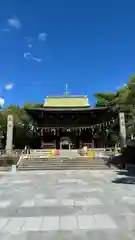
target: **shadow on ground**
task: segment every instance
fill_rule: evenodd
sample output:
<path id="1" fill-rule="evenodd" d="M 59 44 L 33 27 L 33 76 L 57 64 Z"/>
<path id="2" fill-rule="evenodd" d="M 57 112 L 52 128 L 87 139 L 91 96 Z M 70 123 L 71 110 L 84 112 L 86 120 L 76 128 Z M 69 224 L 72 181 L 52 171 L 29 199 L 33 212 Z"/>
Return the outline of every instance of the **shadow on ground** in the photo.
<path id="1" fill-rule="evenodd" d="M 121 155 L 117 156 L 115 156 L 109 159 L 108 164 L 109 164 L 116 167 L 119 170 L 117 171 L 118 177 L 116 179 L 112 180 L 113 183 L 126 184 L 135 184 L 135 146 L 130 145 L 123 149 Z M 128 166 L 128 169 L 126 170 L 125 171 L 125 166 Z"/>
<path id="2" fill-rule="evenodd" d="M 117 168 L 118 169 L 124 169 L 125 168 L 125 164 L 123 158 L 123 156 L 121 155 L 117 156 L 110 157 L 110 158 L 107 162 L 106 164 L 110 167 L 113 166 Z"/>
<path id="3" fill-rule="evenodd" d="M 128 169 L 130 170 L 125 170 L 117 171 L 118 176 L 119 175 L 123 175 L 126 176 L 135 177 L 135 169 Z"/>
<path id="4" fill-rule="evenodd" d="M 135 184 L 135 178 L 131 177 L 123 177 L 121 178 L 117 178 L 111 181 L 114 183 L 121 184 Z"/>
<path id="5" fill-rule="evenodd" d="M 121 184 L 135 184 L 135 170 L 133 169 L 128 169 L 130 170 L 125 170 L 117 171 L 118 176 L 119 177 L 111 181 L 114 183 Z"/>

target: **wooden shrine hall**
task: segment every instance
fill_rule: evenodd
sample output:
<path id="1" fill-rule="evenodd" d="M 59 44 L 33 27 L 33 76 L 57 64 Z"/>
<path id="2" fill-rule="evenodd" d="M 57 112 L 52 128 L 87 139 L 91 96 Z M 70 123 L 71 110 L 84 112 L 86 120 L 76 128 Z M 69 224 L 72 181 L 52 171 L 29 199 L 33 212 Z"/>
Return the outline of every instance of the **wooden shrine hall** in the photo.
<path id="1" fill-rule="evenodd" d="M 87 96 L 75 96 L 71 95 L 66 92 L 63 96 L 50 96 L 46 97 L 44 104 L 42 108 L 29 108 L 25 109 L 32 119 L 33 119 L 34 125 L 40 134 L 40 142 L 37 143 L 40 145 L 36 148 L 45 148 L 68 149 L 78 149 L 85 145 L 89 147 L 96 148 L 104 147 L 105 142 L 104 138 L 105 132 L 106 134 L 107 125 L 112 123 L 115 119 L 117 115 L 111 108 L 104 107 L 98 108 L 91 108 L 89 104 Z"/>

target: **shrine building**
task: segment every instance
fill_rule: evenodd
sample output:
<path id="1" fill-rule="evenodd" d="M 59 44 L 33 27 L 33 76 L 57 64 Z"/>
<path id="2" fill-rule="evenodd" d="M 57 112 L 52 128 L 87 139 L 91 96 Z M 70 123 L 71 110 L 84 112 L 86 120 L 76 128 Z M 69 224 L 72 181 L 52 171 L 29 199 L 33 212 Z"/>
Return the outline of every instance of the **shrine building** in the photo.
<path id="1" fill-rule="evenodd" d="M 87 147 L 98 148 L 104 147 L 105 143 L 105 138 L 104 138 L 107 127 L 107 125 L 114 121 L 116 117 L 116 113 L 112 109 L 107 107 L 93 108 L 90 107 L 88 99 L 88 96 L 82 95 L 84 96 L 78 95 L 79 96 L 70 95 L 67 90 L 63 96 L 47 96 L 44 103 L 43 107 L 39 108 L 29 108 L 25 109 L 30 116 L 33 120 L 34 124 L 40 133 L 40 142 L 38 147 L 43 148 L 69 149 L 78 149 L 85 145 L 89 145 Z"/>

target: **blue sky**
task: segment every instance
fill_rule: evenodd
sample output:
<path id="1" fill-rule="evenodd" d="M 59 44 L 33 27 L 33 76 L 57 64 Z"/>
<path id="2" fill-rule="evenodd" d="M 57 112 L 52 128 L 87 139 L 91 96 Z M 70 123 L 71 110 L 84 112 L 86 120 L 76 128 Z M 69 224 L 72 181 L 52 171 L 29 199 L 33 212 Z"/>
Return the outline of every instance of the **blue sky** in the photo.
<path id="1" fill-rule="evenodd" d="M 29 0 L 25 1 L 11 0 L 1 0 L 0 17 L 0 87 L 1 93 L 5 98 L 6 105 L 10 103 L 22 104 L 25 102 L 43 102 L 47 95 L 62 95 L 67 82 L 71 94 L 88 94 L 90 103 L 94 102 L 93 92 L 102 91 L 114 91 L 123 85 L 135 71 L 135 16 L 134 12 L 135 6 L 135 1 L 131 0 L 126 1 L 116 0 L 112 1 L 100 0 L 77 0 Z"/>

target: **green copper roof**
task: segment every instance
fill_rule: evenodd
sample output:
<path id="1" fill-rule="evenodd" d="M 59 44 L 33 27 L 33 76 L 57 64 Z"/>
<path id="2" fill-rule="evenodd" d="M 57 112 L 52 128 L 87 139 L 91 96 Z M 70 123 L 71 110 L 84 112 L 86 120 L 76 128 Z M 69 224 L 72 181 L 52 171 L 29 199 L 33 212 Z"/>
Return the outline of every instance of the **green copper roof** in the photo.
<path id="1" fill-rule="evenodd" d="M 84 107 L 89 106 L 88 99 L 88 97 L 86 96 L 73 96 L 67 95 L 69 96 L 58 96 L 50 97 L 50 96 L 45 99 L 44 107 Z"/>

